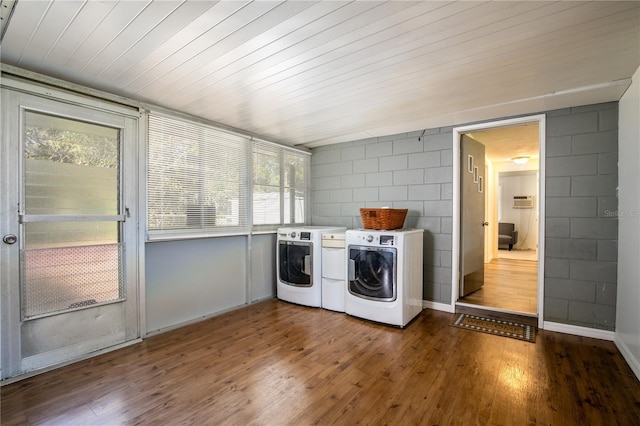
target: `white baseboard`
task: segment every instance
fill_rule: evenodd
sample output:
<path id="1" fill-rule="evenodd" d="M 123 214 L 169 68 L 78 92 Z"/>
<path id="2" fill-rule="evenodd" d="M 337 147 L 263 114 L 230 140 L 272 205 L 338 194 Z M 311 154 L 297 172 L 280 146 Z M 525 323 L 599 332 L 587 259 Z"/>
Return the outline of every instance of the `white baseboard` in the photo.
<path id="1" fill-rule="evenodd" d="M 455 305 L 450 305 L 442 303 L 423 300 L 423 308 L 427 308 L 446 312 L 455 313 Z"/>
<path id="2" fill-rule="evenodd" d="M 623 357 L 639 381 L 640 381 L 640 360 L 636 358 L 626 344 L 616 335 L 614 342 L 621 353 Z"/>
<path id="3" fill-rule="evenodd" d="M 545 321 L 543 327 L 544 330 L 576 335 L 579 336 L 611 341 L 615 341 L 615 333 L 612 331 L 602 330 L 585 327 L 566 324 L 553 322 L 549 322 Z"/>

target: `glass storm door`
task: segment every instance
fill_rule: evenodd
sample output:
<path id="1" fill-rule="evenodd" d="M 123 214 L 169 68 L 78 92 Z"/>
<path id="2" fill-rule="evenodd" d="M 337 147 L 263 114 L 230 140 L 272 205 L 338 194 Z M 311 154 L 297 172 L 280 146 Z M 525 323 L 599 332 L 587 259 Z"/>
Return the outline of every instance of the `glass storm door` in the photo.
<path id="1" fill-rule="evenodd" d="M 135 221 L 131 220 L 129 187 L 124 184 L 126 175 L 135 182 L 132 166 L 137 138 L 137 119 L 116 113 L 47 99 L 3 89 L 2 205 L 8 207 L 2 211 L 2 378 L 8 377 L 77 359 L 86 355 L 139 337 L 138 318 Z"/>

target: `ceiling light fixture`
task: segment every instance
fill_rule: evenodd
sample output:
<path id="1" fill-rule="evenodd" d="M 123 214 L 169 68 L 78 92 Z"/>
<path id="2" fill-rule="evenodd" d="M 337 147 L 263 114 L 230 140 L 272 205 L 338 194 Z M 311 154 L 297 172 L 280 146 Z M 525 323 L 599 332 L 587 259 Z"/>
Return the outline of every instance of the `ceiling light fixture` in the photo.
<path id="1" fill-rule="evenodd" d="M 513 157 L 511 160 L 516 164 L 520 165 L 525 164 L 528 162 L 529 158 L 528 156 L 519 156 L 517 157 Z"/>

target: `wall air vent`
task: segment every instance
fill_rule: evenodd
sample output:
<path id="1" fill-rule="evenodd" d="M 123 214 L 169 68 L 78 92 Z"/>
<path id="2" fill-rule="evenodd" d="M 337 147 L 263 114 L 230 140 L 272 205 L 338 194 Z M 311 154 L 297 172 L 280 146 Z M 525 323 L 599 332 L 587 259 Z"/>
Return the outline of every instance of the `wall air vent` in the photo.
<path id="1" fill-rule="evenodd" d="M 534 196 L 528 195 L 530 196 L 513 196 L 513 208 L 518 209 L 530 209 L 534 208 Z"/>

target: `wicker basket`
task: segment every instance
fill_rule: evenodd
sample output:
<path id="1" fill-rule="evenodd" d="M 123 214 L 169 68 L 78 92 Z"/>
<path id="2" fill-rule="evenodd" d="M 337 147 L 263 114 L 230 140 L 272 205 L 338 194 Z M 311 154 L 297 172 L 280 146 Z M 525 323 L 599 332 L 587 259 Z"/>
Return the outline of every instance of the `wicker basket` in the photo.
<path id="1" fill-rule="evenodd" d="M 360 214 L 362 219 L 363 225 L 365 229 L 386 230 L 402 229 L 408 210 L 408 209 L 373 208 L 360 208 Z"/>

